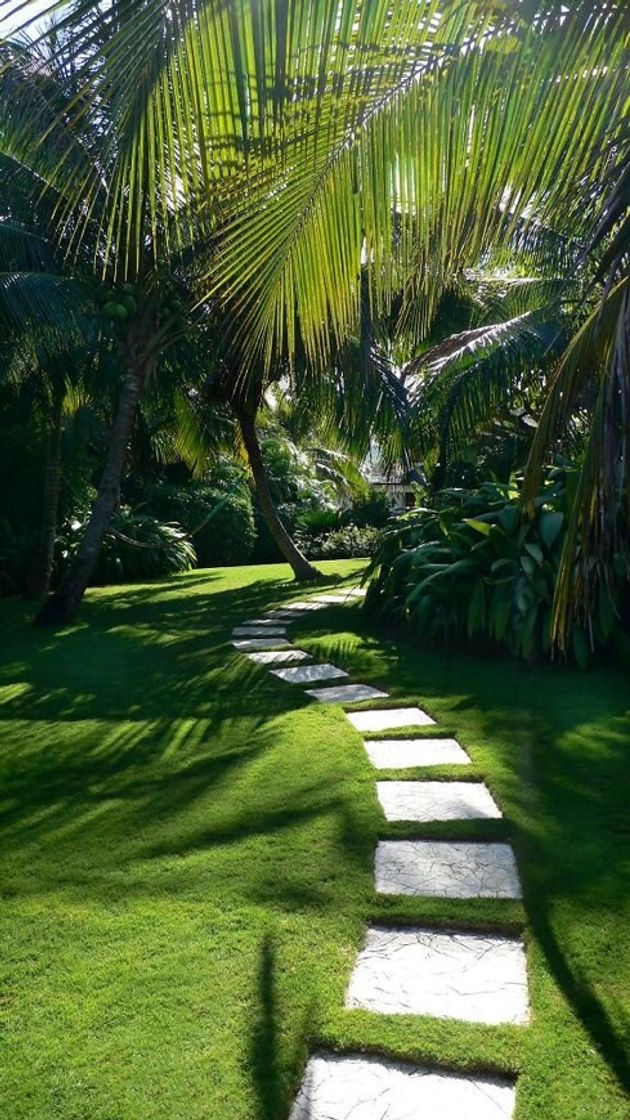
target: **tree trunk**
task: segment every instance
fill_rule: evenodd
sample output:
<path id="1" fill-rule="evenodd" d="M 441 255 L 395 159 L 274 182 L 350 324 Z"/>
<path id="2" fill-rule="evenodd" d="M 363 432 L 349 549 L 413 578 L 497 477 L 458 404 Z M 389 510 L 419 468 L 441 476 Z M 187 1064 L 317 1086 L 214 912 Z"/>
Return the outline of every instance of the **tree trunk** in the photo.
<path id="1" fill-rule="evenodd" d="M 39 626 L 62 626 L 72 621 L 77 612 L 98 558 L 103 539 L 119 501 L 121 479 L 134 421 L 137 405 L 144 379 L 144 369 L 140 364 L 129 361 L 109 441 L 106 462 L 100 481 L 98 492 L 82 541 L 76 556 L 62 580 L 58 589 L 45 603 L 35 620 Z"/>
<path id="2" fill-rule="evenodd" d="M 320 577 L 319 571 L 311 565 L 297 547 L 278 516 L 271 494 L 253 417 L 248 413 L 240 409 L 237 412 L 240 429 L 250 465 L 262 514 L 273 539 L 281 553 L 290 565 L 297 581 L 311 581 Z"/>
<path id="3" fill-rule="evenodd" d="M 29 587 L 30 596 L 40 598 L 48 595 L 53 565 L 56 540 L 61 476 L 61 453 L 63 401 L 60 396 L 54 403 L 54 411 L 51 428 L 48 435 L 46 464 L 44 484 L 43 515 L 40 545 L 35 567 Z"/>

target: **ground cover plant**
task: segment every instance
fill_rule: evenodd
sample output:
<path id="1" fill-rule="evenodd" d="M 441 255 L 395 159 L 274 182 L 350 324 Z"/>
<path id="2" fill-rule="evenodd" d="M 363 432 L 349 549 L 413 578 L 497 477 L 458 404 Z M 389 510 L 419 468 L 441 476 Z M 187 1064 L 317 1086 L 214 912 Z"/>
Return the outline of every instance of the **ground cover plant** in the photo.
<path id="1" fill-rule="evenodd" d="M 152 584 L 91 590 L 81 622 L 54 635 L 25 626 L 25 608 L 15 600 L 0 603 L 3 643 L 0 689 L 2 708 L 2 1069 L 0 1112 L 17 1120 L 127 1120 L 231 1116 L 235 1120 L 285 1120 L 308 1052 L 318 1045 L 371 1050 L 460 1069 L 519 1071 L 517 1120 L 624 1120 L 627 1059 L 623 1046 L 624 998 L 630 979 L 624 870 L 629 724 L 627 678 L 620 672 L 526 669 L 512 661 L 437 655 L 376 627 L 358 606 L 331 607 L 293 628 L 302 646 L 374 683 L 390 687 L 393 703 L 421 702 L 439 721 L 440 734 L 456 734 L 473 758 L 468 777 L 485 777 L 507 819 L 413 827 L 413 835 L 511 837 L 524 885 L 524 903 L 377 898 L 371 890 L 375 839 L 411 831 L 382 821 L 361 739 L 338 709 L 323 708 L 249 663 L 228 644 L 232 626 L 296 595 L 287 566 L 194 571 Z M 522 930 L 527 941 L 533 1018 L 527 1029 L 343 1011 L 343 995 L 366 920 Z M 322 564 L 329 580 L 356 578 L 360 564 Z M 452 778 L 454 768 L 442 767 L 425 776 Z"/>

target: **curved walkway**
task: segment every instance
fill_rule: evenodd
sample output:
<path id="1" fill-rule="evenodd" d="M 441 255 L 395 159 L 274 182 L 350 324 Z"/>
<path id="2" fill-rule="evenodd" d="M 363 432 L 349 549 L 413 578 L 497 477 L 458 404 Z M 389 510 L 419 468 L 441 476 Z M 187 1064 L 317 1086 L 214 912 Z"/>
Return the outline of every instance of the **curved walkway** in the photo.
<path id="1" fill-rule="evenodd" d="M 467 931 L 369 925 L 347 989 L 345 1006 L 383 1014 L 412 1014 L 487 1024 L 527 1024 L 529 1011 L 525 950 L 521 939 Z M 367 1055 L 318 1053 L 312 1056 L 288 1120 L 513 1120 L 516 1087 L 512 1080 L 482 1076 L 464 1076 Z M 402 840 L 380 840 L 375 851 L 375 890 L 383 894 L 443 898 L 521 898 L 521 890 L 512 847 L 507 843 Z M 320 595 L 273 610 L 234 629 L 233 646 L 286 682 L 307 687 L 305 692 L 319 702 L 346 705 L 389 698 L 387 692 L 351 680 L 347 672 L 329 663 L 316 663 L 287 639 L 287 627 L 305 614 L 364 594 L 355 589 Z M 454 738 L 413 738 L 413 729 L 435 723 L 420 707 L 380 707 L 344 712 L 355 728 L 366 735 L 364 746 L 374 770 L 451 764 L 469 766 L 470 758 Z M 379 801 L 387 821 L 424 822 L 498 818 L 503 815 L 484 782 L 389 780 L 376 782 Z M 402 728 L 401 738 L 379 739 L 377 734 Z"/>

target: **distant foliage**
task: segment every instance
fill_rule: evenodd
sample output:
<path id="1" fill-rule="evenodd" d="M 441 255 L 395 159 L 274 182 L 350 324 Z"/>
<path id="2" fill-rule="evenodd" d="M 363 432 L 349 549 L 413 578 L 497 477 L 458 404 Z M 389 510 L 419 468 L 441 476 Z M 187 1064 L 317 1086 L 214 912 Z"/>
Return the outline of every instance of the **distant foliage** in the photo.
<path id="1" fill-rule="evenodd" d="M 153 578 L 192 569 L 196 563 L 195 549 L 180 525 L 161 523 L 147 513 L 134 513 L 124 506 L 114 517 L 105 538 L 92 583 L 97 584 L 111 584 Z M 80 543 L 85 527 L 83 520 L 74 519 L 64 532 L 61 539 L 60 569 L 65 568 L 72 559 Z"/>
<path id="2" fill-rule="evenodd" d="M 292 534 L 298 547 L 311 560 L 371 557 L 382 539 L 382 528 L 390 518 L 391 514 L 386 495 L 370 489 L 365 496 L 355 497 L 353 504 L 342 510 L 338 501 L 325 501 L 320 494 L 315 499 L 311 492 L 307 492 L 299 503 L 285 503 L 277 508 L 284 523 Z M 258 521 L 259 536 L 256 547 L 256 558 L 258 562 L 278 559 L 279 555 L 263 521 Z M 316 499 L 320 504 L 313 504 Z"/>
<path id="3" fill-rule="evenodd" d="M 148 508 L 158 518 L 179 523 L 192 537 L 199 567 L 208 567 L 249 563 L 252 555 L 256 533 L 251 496 L 246 484 L 190 482 L 185 486 L 161 483 L 153 487 L 149 497 Z"/>
<path id="4" fill-rule="evenodd" d="M 348 525 L 324 534 L 296 533 L 296 542 L 307 558 L 313 560 L 359 558 L 372 556 L 383 540 L 383 531 L 372 527 L 361 527 L 353 525 Z"/>
<path id="5" fill-rule="evenodd" d="M 345 521 L 359 527 L 383 528 L 390 519 L 391 511 L 387 494 L 372 487 L 364 496 L 355 498 L 351 508 L 344 516 Z"/>
<path id="6" fill-rule="evenodd" d="M 446 490 L 440 493 L 432 509 L 418 509 L 400 517 L 384 537 L 372 561 L 368 605 L 386 617 L 405 621 L 418 635 L 439 642 L 504 647 L 518 657 L 530 662 L 549 655 L 552 605 L 567 519 L 567 491 L 563 477 L 556 475 L 549 479 L 531 520 L 521 514 L 518 486 L 486 483 L 474 491 Z M 603 647 L 613 635 L 617 622 L 612 596 L 601 590 L 591 634 L 575 622 L 571 633 L 571 654 L 582 667 L 588 662 L 592 647 Z"/>

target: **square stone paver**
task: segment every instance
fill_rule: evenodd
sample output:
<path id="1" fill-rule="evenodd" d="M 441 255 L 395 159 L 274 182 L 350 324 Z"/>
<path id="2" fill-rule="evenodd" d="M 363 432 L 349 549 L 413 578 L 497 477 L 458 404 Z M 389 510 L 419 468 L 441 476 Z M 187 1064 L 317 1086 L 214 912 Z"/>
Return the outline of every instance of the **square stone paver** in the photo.
<path id="1" fill-rule="evenodd" d="M 351 703 L 387 697 L 388 693 L 363 684 L 350 684 L 321 689 L 307 690 L 308 694 L 312 696 L 320 702 L 338 704 Z"/>
<path id="2" fill-rule="evenodd" d="M 348 719 L 359 732 L 368 732 L 390 730 L 406 726 L 421 726 L 432 725 L 436 722 L 418 707 L 410 707 L 406 708 L 376 709 L 368 711 L 348 714 Z"/>
<path id="3" fill-rule="evenodd" d="M 266 638 L 238 639 L 233 641 L 232 644 L 236 649 L 242 652 L 253 652 L 257 651 L 291 649 L 292 643 L 283 638 L 276 638 L 268 637 Z"/>
<path id="4" fill-rule="evenodd" d="M 310 665 L 303 665 L 293 668 L 270 670 L 274 675 L 287 682 L 295 684 L 303 684 L 323 680 L 347 677 L 348 673 L 330 664 L 314 664 Z"/>
<path id="5" fill-rule="evenodd" d="M 282 636 L 286 635 L 287 627 L 283 625 L 266 626 L 254 625 L 244 625 L 233 628 L 232 637 L 261 637 Z"/>
<path id="6" fill-rule="evenodd" d="M 470 758 L 455 739 L 425 738 L 423 739 L 368 740 L 364 743 L 367 754 L 373 766 L 378 769 L 387 769 L 419 767 L 447 764 L 470 765 Z"/>
<path id="7" fill-rule="evenodd" d="M 256 652 L 247 654 L 248 658 L 254 662 L 262 665 L 279 664 L 287 664 L 309 660 L 311 655 L 299 649 L 289 649 L 285 650 L 280 650 Z"/>
<path id="8" fill-rule="evenodd" d="M 483 843 L 399 840 L 378 842 L 375 858 L 375 890 L 380 893 L 445 898 L 497 898 L 520 899 L 522 895 L 514 854 L 510 845 L 501 843 Z"/>
<path id="9" fill-rule="evenodd" d="M 382 1014 L 406 1014 L 458 1019 L 471 1022 L 521 1024 L 528 1023 L 529 1015 L 525 951 L 521 940 L 484 934 L 402 928 L 394 929 L 373 926 L 367 930 L 365 944 L 358 957 L 346 997 L 346 1007 L 366 1009 Z"/>
<path id="10" fill-rule="evenodd" d="M 301 1088 L 288 1120 L 512 1120 L 515 1106 L 515 1085 L 503 1079 L 475 1076 L 463 1076 L 361 1055 L 314 1054 L 308 1063 Z"/>
<path id="11" fill-rule="evenodd" d="M 377 793 L 386 818 L 391 821 L 413 821 L 420 822 L 468 819 L 501 819 L 502 814 L 484 783 L 459 782 L 377 781 Z"/>

